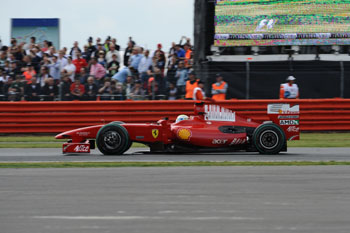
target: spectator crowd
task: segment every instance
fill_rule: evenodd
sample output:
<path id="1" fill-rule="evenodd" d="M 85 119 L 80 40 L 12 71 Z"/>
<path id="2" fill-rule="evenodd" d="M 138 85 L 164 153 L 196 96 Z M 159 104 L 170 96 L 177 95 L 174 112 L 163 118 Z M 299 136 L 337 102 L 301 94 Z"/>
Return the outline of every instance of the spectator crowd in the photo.
<path id="1" fill-rule="evenodd" d="M 193 49 L 190 39 L 183 37 L 178 44 L 172 43 L 170 50 L 165 53 L 162 44 L 158 44 L 153 52 L 137 45 L 130 36 L 125 52 L 121 53 L 121 48 L 116 39 L 108 37 L 103 41 L 99 37 L 94 41 L 92 37 L 88 38 L 87 44 L 81 47 L 76 41 L 70 49 L 64 48 L 58 51 L 50 41 L 44 41 L 42 45 L 38 44 L 35 37 L 31 37 L 30 43 L 18 43 L 16 39 L 12 37 L 10 46 L 2 46 L 0 53 L 0 100 L 17 101 L 24 100 L 28 101 L 81 100 L 91 101 L 96 100 L 126 100 L 167 99 L 171 100 L 182 99 L 205 99 L 205 94 L 203 89 L 204 83 L 197 79 L 193 67 Z M 219 77 L 219 86 L 227 88 L 227 84 L 222 84 Z M 216 88 L 212 94 L 223 94 Z"/>

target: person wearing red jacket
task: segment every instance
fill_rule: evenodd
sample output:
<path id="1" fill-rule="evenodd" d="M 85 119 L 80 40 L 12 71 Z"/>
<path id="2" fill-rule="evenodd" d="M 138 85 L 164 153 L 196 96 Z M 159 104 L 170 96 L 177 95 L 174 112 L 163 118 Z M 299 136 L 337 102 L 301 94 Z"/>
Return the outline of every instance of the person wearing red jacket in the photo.
<path id="1" fill-rule="evenodd" d="M 88 66 L 88 64 L 85 59 L 81 57 L 81 53 L 79 52 L 76 53 L 77 58 L 71 62 L 76 66 L 76 70 L 75 73 L 79 75 L 81 71 L 81 67 L 82 69 L 84 66 L 84 68 Z"/>
<path id="2" fill-rule="evenodd" d="M 80 83 L 80 79 L 78 78 L 76 78 L 74 83 L 71 84 L 70 89 L 71 95 L 74 101 L 75 100 L 82 100 L 82 98 L 85 92 L 85 86 Z"/>

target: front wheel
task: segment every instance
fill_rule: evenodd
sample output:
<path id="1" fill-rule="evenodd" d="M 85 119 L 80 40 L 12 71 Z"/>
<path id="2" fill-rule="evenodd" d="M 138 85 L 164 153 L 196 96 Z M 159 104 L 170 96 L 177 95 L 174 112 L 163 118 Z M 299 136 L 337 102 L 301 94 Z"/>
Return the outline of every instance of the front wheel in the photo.
<path id="1" fill-rule="evenodd" d="M 257 150 L 262 154 L 277 154 L 281 151 L 284 146 L 286 142 L 286 138 L 284 133 L 282 129 L 278 126 L 277 125 L 272 123 L 267 123 L 269 124 L 263 124 L 256 128 L 253 134 L 253 143 Z"/>
<path id="2" fill-rule="evenodd" d="M 130 146 L 131 145 L 129 135 L 127 131 L 122 125 L 112 123 L 102 127 L 97 133 L 96 142 L 98 149 L 105 155 L 122 155 Z"/>

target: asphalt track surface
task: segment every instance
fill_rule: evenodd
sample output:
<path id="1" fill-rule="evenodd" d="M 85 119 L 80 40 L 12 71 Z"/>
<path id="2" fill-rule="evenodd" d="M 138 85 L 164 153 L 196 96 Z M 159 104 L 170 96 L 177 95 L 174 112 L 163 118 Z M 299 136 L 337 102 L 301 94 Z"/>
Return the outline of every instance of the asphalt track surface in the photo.
<path id="1" fill-rule="evenodd" d="M 0 169 L 0 232 L 9 233 L 60 233 L 64 232 L 75 233 L 140 233 L 177 233 L 181 232 L 192 233 L 230 233 L 235 232 L 242 233 L 350 233 L 350 170 L 348 166 L 325 166 L 285 167 L 197 167 L 139 168 L 74 168 L 52 169 Z"/>
<path id="2" fill-rule="evenodd" d="M 226 153 L 213 153 L 191 154 L 149 154 L 147 148 L 132 148 L 122 156 L 104 156 L 97 150 L 93 150 L 91 154 L 69 154 L 63 155 L 60 148 L 56 149 L 0 149 L 0 162 L 22 162 L 26 161 L 31 162 L 44 161 L 42 162 L 59 161 L 63 162 L 72 161 L 86 162 L 95 161 L 109 161 L 113 162 L 124 161 L 201 161 L 350 161 L 350 148 L 289 148 L 288 152 L 284 152 L 278 155 L 261 155 L 257 153 L 236 152 Z"/>

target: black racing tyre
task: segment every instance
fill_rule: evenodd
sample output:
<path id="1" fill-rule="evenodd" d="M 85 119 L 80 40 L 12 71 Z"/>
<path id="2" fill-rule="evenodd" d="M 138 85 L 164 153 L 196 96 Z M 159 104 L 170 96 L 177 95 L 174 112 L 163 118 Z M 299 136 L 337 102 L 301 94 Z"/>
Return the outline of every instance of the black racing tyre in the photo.
<path id="1" fill-rule="evenodd" d="M 104 126 L 98 131 L 96 139 L 96 144 L 99 150 L 105 155 L 122 155 L 130 146 L 130 140 L 129 135 L 126 129 L 122 125 L 114 123 L 111 123 Z"/>
<path id="2" fill-rule="evenodd" d="M 284 133 L 282 129 L 277 125 L 272 123 L 266 123 L 268 124 L 263 124 L 257 127 L 253 133 L 252 141 L 257 150 L 262 154 L 278 154 L 283 148 L 286 142 L 286 138 Z"/>

